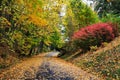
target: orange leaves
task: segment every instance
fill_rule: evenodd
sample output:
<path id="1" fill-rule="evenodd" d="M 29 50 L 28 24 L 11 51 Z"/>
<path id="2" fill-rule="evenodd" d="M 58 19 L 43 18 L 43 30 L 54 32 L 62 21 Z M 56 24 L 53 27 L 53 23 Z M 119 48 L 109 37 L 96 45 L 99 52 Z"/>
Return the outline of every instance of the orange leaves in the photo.
<path id="1" fill-rule="evenodd" d="M 41 13 L 42 11 L 42 7 L 41 9 L 40 5 L 36 5 L 35 10 L 36 13 Z"/>
<path id="2" fill-rule="evenodd" d="M 32 23 L 37 26 L 43 27 L 47 25 L 47 21 L 44 19 L 40 18 L 40 17 L 33 14 L 31 15 L 29 15 L 29 19 L 30 23 Z"/>
<path id="3" fill-rule="evenodd" d="M 41 18 L 43 16 L 42 11 L 42 10 L 41 6 L 40 1 L 33 0 L 31 1 L 32 0 L 28 0 L 24 2 L 26 2 L 26 6 L 25 4 L 28 14 L 27 16 L 28 18 L 28 22 L 33 24 L 38 27 L 43 27 L 47 25 L 47 21 L 46 20 Z"/>
<path id="4" fill-rule="evenodd" d="M 42 12 L 42 10 L 39 6 L 37 9 L 37 12 Z"/>

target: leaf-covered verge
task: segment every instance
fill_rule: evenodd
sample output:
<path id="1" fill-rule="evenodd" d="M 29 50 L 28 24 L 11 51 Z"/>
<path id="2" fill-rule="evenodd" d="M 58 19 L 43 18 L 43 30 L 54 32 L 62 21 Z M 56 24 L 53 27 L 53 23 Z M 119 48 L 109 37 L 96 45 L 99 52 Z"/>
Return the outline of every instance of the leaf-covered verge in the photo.
<path id="1" fill-rule="evenodd" d="M 0 74 L 0 80 L 36 80 L 32 78 L 34 78 L 36 74 L 34 73 L 37 73 L 38 69 L 42 62 L 43 58 L 42 59 L 39 55 L 38 57 L 34 56 L 35 57 L 27 58 L 26 58 L 18 63 L 14 65 L 13 65 L 6 69 L 1 71 L 0 69 L 1 73 Z"/>
<path id="2" fill-rule="evenodd" d="M 98 75 L 103 77 L 106 80 L 120 80 L 120 47 L 119 40 L 120 42 L 120 37 L 117 38 L 113 41 L 110 43 L 106 45 L 106 47 L 100 49 L 94 52 L 87 52 L 87 53 L 77 57 L 78 58 L 72 59 L 68 59 L 71 61 L 76 65 L 89 72 L 94 74 L 98 74 Z"/>
<path id="3" fill-rule="evenodd" d="M 0 72 L 1 74 L 2 70 L 18 62 L 19 60 L 15 52 L 12 51 L 6 46 L 2 47 L 0 47 Z"/>

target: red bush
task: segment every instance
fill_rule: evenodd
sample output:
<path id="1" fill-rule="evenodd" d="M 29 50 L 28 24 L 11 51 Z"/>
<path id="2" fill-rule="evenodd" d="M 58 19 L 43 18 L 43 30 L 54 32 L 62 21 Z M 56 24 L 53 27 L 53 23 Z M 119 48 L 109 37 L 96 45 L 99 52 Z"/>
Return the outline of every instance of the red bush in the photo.
<path id="1" fill-rule="evenodd" d="M 84 28 L 82 28 L 78 31 L 74 33 L 72 38 L 73 40 L 74 42 L 75 40 L 76 45 L 77 45 L 81 48 L 88 48 L 88 50 L 90 46 L 93 46 L 98 45 L 98 46 L 103 42 L 108 42 L 114 39 L 117 35 L 117 30 L 116 26 L 113 25 L 115 24 L 109 23 L 98 23 L 96 24 L 95 24 L 88 26 Z"/>

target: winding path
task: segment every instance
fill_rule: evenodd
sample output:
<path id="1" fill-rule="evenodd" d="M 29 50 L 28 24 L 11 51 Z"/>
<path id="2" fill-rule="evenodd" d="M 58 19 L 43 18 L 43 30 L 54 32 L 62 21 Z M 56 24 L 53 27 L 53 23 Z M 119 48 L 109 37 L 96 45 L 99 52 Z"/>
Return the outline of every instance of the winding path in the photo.
<path id="1" fill-rule="evenodd" d="M 57 58 L 53 58 L 49 56 L 50 57 L 36 56 L 35 57 L 29 58 L 25 60 L 20 63 L 19 63 L 14 66 L 13 66 L 7 70 L 6 70 L 0 74 L 0 80 L 103 80 L 98 78 L 97 77 L 86 72 L 70 63 L 67 62 L 61 59 Z M 45 54 L 48 55 L 50 54 Z"/>
<path id="2" fill-rule="evenodd" d="M 102 80 L 98 78 L 97 77 L 90 74 L 77 67 L 72 64 L 60 59 L 56 58 L 44 58 L 44 60 L 42 64 L 39 68 L 38 73 L 37 71 L 36 78 L 34 79 L 43 80 Z"/>
<path id="3" fill-rule="evenodd" d="M 61 53 L 57 51 L 51 51 L 53 52 L 49 52 L 44 56 L 47 57 L 56 57 Z"/>

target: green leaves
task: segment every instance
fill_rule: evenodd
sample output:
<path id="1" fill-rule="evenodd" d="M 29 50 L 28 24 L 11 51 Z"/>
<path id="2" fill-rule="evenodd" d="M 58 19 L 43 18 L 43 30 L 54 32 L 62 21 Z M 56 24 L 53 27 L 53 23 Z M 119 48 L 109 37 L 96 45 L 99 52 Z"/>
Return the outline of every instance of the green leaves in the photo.
<path id="1" fill-rule="evenodd" d="M 83 27 L 90 24 L 95 23 L 98 21 L 97 18 L 97 14 L 94 13 L 96 12 L 93 12 L 91 8 L 86 5 L 80 0 L 73 0 L 71 3 L 71 5 L 73 12 L 75 16 L 75 19 L 77 19 L 79 28 Z"/>
<path id="2" fill-rule="evenodd" d="M 62 41 L 60 33 L 56 31 L 57 32 L 55 32 L 51 35 L 50 39 L 52 46 L 56 48 L 57 47 L 58 48 L 62 47 L 63 41 Z"/>
<path id="3" fill-rule="evenodd" d="M 98 13 L 99 17 L 107 16 L 106 15 L 106 13 L 116 14 L 120 15 L 120 8 L 119 3 L 120 5 L 120 1 L 116 0 L 96 0 L 96 4 L 97 3 L 95 7 L 95 9 Z"/>
<path id="4" fill-rule="evenodd" d="M 33 55 L 34 54 L 37 54 L 35 53 L 40 51 L 40 50 L 37 49 L 41 48 L 41 52 L 46 49 L 43 49 L 42 48 L 50 46 L 52 44 L 54 44 L 54 47 L 62 46 L 61 45 L 63 42 L 61 38 L 59 25 L 60 21 L 59 14 L 61 7 L 62 6 L 64 2 L 62 1 L 56 1 L 55 0 L 56 4 L 49 0 L 47 1 L 37 0 L 3 0 L 1 1 L 2 5 L 0 5 L 0 13 L 1 11 L 0 17 L 0 21 L 1 25 L 0 26 L 0 30 L 2 33 L 0 37 L 0 39 L 4 39 L 0 41 L 2 41 L 6 42 L 13 50 L 20 54 L 31 55 L 31 51 Z M 54 35 L 53 32 L 56 32 Z M 46 6 L 46 10 L 45 8 Z M 49 4 L 48 2 L 49 1 Z M 47 49 L 46 50 L 47 52 Z M 38 51 L 35 51 L 36 50 Z"/>

